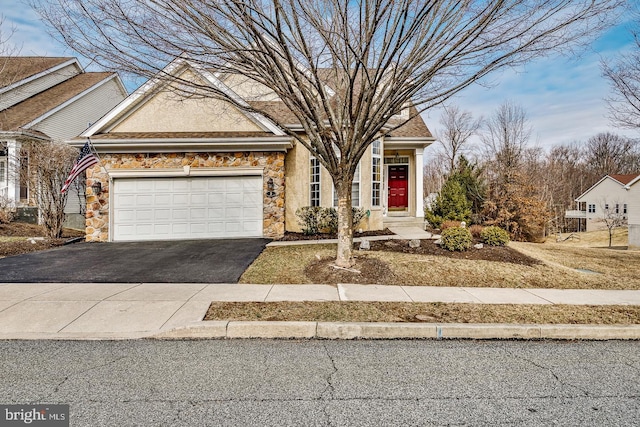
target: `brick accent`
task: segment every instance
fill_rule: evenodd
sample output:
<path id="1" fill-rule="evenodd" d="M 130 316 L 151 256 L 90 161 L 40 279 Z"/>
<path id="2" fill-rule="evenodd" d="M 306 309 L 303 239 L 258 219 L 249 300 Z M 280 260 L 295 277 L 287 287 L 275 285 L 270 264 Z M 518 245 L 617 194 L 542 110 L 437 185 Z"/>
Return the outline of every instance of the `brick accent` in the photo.
<path id="1" fill-rule="evenodd" d="M 105 169 L 109 170 L 118 169 L 155 169 L 182 168 L 187 165 L 192 168 L 207 167 L 226 168 L 241 167 L 263 167 L 263 193 L 264 197 L 263 220 L 263 232 L 265 237 L 278 238 L 284 236 L 285 224 L 285 169 L 284 164 L 285 154 L 274 152 L 238 152 L 234 153 L 168 153 L 146 154 L 101 154 L 101 165 L 96 165 L 87 170 L 86 241 L 108 241 L 109 233 L 109 202 L 110 184 L 109 177 Z M 273 179 L 275 196 L 270 198 L 266 196 L 267 190 L 267 182 L 269 178 Z M 102 185 L 102 194 L 94 195 L 91 186 L 95 181 L 100 181 Z"/>

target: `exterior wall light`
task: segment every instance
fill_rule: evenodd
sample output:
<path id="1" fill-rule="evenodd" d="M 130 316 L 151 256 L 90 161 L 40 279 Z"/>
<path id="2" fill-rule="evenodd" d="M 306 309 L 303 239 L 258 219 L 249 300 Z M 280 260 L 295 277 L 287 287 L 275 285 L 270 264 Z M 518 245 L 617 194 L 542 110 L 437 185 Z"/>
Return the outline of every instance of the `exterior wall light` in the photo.
<path id="1" fill-rule="evenodd" d="M 274 190 L 274 182 L 272 178 L 269 178 L 267 181 L 267 189 L 266 196 L 270 198 L 276 197 L 275 196 L 276 194 Z"/>
<path id="2" fill-rule="evenodd" d="M 94 195 L 99 195 L 102 191 L 102 186 L 100 181 L 95 181 L 91 186 L 92 190 Z"/>

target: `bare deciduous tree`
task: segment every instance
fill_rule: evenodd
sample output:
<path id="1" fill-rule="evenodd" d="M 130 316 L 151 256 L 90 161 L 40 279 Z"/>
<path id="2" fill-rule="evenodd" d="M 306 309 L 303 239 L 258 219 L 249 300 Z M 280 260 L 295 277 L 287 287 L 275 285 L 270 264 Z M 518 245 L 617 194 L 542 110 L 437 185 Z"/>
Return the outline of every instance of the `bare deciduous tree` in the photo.
<path id="1" fill-rule="evenodd" d="M 585 146 L 585 161 L 592 175 L 592 179 L 598 179 L 607 174 L 628 173 L 636 173 L 640 167 L 640 153 L 638 150 L 638 141 L 627 138 L 609 132 L 604 133 L 600 133 L 588 139 Z"/>
<path id="2" fill-rule="evenodd" d="M 337 265 L 352 266 L 351 187 L 357 165 L 368 146 L 377 138 L 403 123 L 397 120 L 389 129 L 391 118 L 412 102 L 423 110 L 440 104 L 461 90 L 501 67 L 519 65 L 545 54 L 573 47 L 593 36 L 616 19 L 623 0 L 500 0 L 496 1 L 448 0 L 435 1 L 417 0 L 230 0 L 224 1 L 178 0 L 30 0 L 43 17 L 72 49 L 109 68 L 149 77 L 157 74 L 168 61 L 182 54 L 205 67 L 241 75 L 272 90 L 300 122 L 306 136 L 288 128 L 265 109 L 240 103 L 218 87 L 205 86 L 208 96 L 220 98 L 240 109 L 264 114 L 311 152 L 331 174 L 338 197 L 338 236 Z M 319 69 L 329 69 L 328 82 Z"/>
<path id="3" fill-rule="evenodd" d="M 62 234 L 62 230 L 65 217 L 64 209 L 68 192 L 62 193 L 60 192 L 77 156 L 77 150 L 62 142 L 44 141 L 37 141 L 23 144 L 24 158 L 28 159 L 28 167 L 21 169 L 20 181 L 29 184 L 29 194 L 32 201 L 38 208 L 40 220 L 50 238 L 59 238 Z"/>
<path id="4" fill-rule="evenodd" d="M 506 100 L 486 121 L 486 130 L 481 137 L 487 158 L 492 165 L 491 171 L 505 180 L 509 180 L 509 176 L 518 171 L 524 160 L 524 155 L 527 148 L 532 131 L 525 110 L 520 106 Z"/>
<path id="5" fill-rule="evenodd" d="M 440 118 L 440 122 L 442 129 L 437 131 L 437 140 L 442 148 L 441 153 L 447 160 L 450 174 L 455 169 L 456 163 L 460 155 L 466 155 L 469 150 L 469 141 L 471 137 L 477 134 L 482 124 L 482 118 L 474 119 L 470 111 L 461 110 L 457 105 L 443 107 L 443 113 Z"/>
<path id="6" fill-rule="evenodd" d="M 609 109 L 610 117 L 615 124 L 622 127 L 635 129 L 640 127 L 640 35 L 637 33 L 640 28 L 640 11 L 635 10 L 634 16 L 635 20 L 634 28 L 632 31 L 634 38 L 634 45 L 628 53 L 617 56 L 616 60 L 612 61 L 608 60 L 603 60 L 601 65 L 603 76 L 608 80 L 612 90 L 612 94 L 606 98 Z"/>
<path id="7" fill-rule="evenodd" d="M 610 203 L 605 199 L 599 202 L 602 213 L 598 221 L 603 222 L 608 231 L 609 239 L 609 247 L 612 247 L 612 240 L 615 229 L 623 226 L 627 224 L 627 216 L 624 212 L 622 204 L 618 201 L 614 201 L 614 203 Z"/>

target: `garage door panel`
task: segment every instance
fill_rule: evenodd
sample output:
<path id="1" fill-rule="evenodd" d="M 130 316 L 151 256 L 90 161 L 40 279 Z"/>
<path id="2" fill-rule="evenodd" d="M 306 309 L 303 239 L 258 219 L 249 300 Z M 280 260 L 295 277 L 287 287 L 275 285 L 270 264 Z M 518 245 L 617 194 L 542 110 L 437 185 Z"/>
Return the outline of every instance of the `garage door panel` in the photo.
<path id="1" fill-rule="evenodd" d="M 113 219 L 113 240 L 160 240 L 235 237 L 262 237 L 263 200 L 262 195 L 262 176 L 234 176 L 232 177 L 146 178 L 123 178 L 114 180 Z"/>

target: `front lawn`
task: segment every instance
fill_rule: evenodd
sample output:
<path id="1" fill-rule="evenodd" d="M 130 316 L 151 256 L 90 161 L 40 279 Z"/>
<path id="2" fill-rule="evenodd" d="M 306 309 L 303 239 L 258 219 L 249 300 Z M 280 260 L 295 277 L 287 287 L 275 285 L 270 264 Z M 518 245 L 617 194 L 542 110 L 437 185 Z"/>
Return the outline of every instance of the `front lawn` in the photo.
<path id="1" fill-rule="evenodd" d="M 46 232 L 42 226 L 18 222 L 12 222 L 8 224 L 0 224 L 0 258 L 31 252 L 48 249 L 62 245 L 70 239 L 84 236 L 84 232 L 68 229 L 63 229 L 63 237 L 60 239 L 50 239 L 46 237 Z"/>
<path id="2" fill-rule="evenodd" d="M 204 320 L 261 321 L 293 321 L 346 322 L 416 322 L 439 323 L 498 323 L 521 324 L 599 324 L 603 325 L 640 323 L 640 306 L 586 306 L 564 305 L 508 305 L 391 302 L 359 302 L 353 301 L 331 302 L 212 302 Z"/>
<path id="3" fill-rule="evenodd" d="M 356 251 L 356 264 L 352 271 L 332 267 L 336 249 L 336 244 L 283 246 L 267 248 L 246 271 L 240 279 L 240 283 L 273 284 L 319 284 L 360 283 L 364 284 L 484 287 L 583 289 L 640 289 L 640 252 L 528 243 L 510 243 L 511 250 L 516 250 L 519 256 L 508 256 L 503 260 L 497 260 L 493 257 L 482 259 L 472 252 L 452 253 L 453 258 L 445 252 L 405 253 L 392 246 L 376 245 L 378 250 Z M 491 247 L 474 251 L 490 254 Z M 433 241 L 422 241 L 422 245 L 433 245 Z M 591 271 L 581 273 L 577 268 Z"/>

